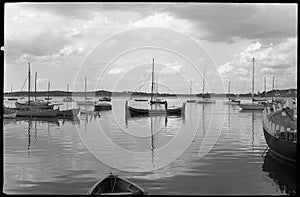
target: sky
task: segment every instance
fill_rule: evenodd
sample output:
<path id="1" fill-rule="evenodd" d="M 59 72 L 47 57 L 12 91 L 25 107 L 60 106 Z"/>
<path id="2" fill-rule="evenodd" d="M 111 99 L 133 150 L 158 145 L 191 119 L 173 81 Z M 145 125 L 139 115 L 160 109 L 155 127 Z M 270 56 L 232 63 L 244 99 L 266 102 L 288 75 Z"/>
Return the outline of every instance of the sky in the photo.
<path id="1" fill-rule="evenodd" d="M 27 90 L 28 63 L 30 62 L 31 76 L 31 89 L 34 84 L 34 74 L 37 73 L 37 91 L 47 91 L 49 81 L 53 90 L 66 90 L 68 83 L 70 91 L 84 91 L 85 85 L 84 77 L 87 77 L 87 91 L 93 91 L 102 89 L 113 91 L 143 91 L 150 92 L 152 67 L 154 58 L 154 78 L 159 92 L 180 93 L 198 93 L 203 91 L 203 81 L 205 92 L 212 92 L 219 93 L 228 92 L 228 82 L 231 81 L 230 93 L 248 93 L 252 91 L 252 69 L 254 65 L 255 92 L 264 91 L 264 77 L 267 82 L 267 91 L 272 89 L 272 79 L 274 75 L 278 89 L 297 88 L 297 19 L 298 9 L 297 4 L 292 4 L 196 3 L 107 3 L 5 3 L 4 38 L 4 92 Z"/>

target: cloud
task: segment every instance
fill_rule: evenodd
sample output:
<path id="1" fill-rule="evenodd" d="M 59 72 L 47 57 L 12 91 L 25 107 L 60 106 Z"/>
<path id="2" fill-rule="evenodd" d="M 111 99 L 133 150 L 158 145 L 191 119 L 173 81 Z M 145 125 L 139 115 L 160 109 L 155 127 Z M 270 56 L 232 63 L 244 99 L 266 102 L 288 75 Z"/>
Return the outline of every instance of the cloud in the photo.
<path id="1" fill-rule="evenodd" d="M 147 17 L 143 19 L 139 20 L 135 22 L 129 22 L 129 26 L 138 27 L 138 28 L 145 27 L 154 27 L 167 28 L 175 30 L 189 34 L 193 31 L 193 27 L 188 20 L 177 18 L 167 13 L 154 13 L 154 14 Z"/>
<path id="2" fill-rule="evenodd" d="M 168 75 L 173 74 L 177 74 L 181 71 L 182 67 L 182 65 L 180 65 L 177 63 L 165 63 L 167 64 L 163 64 L 167 66 L 165 67 L 158 72 L 160 74 L 164 74 Z"/>
<path id="3" fill-rule="evenodd" d="M 274 44 L 263 44 L 256 42 L 251 44 L 238 54 L 234 55 L 232 59 L 224 64 L 219 66 L 218 69 L 219 74 L 226 80 L 243 81 L 251 81 L 252 77 L 252 58 L 255 58 L 254 65 L 255 63 L 255 77 L 258 81 L 262 81 L 263 77 L 271 77 L 274 75 L 281 80 L 288 80 L 287 74 L 291 77 L 296 77 L 295 69 L 297 64 L 296 55 L 296 39 L 289 38 L 282 42 Z M 258 82 L 256 83 L 260 86 L 263 86 Z M 294 86 L 291 82 L 290 87 Z"/>
<path id="4" fill-rule="evenodd" d="M 110 70 L 106 73 L 111 74 L 120 74 L 125 73 L 125 70 L 120 68 L 114 68 Z"/>

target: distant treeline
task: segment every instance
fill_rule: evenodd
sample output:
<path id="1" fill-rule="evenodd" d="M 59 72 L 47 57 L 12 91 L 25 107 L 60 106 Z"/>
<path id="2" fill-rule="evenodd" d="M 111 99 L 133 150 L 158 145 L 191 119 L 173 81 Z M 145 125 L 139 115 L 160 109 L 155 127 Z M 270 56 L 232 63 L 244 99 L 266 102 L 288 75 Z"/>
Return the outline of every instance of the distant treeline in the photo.
<path id="1" fill-rule="evenodd" d="M 135 92 L 129 91 L 117 92 L 113 92 L 101 90 L 100 91 L 92 92 L 87 92 L 86 95 L 89 96 L 107 96 L 109 97 L 113 95 L 114 96 L 122 96 L 124 95 L 129 96 L 127 95 L 136 96 L 149 96 L 152 94 L 145 92 Z M 296 97 L 297 95 L 297 89 L 287 89 L 285 90 L 273 90 L 265 92 L 259 92 L 254 94 L 255 97 L 271 97 L 275 95 L 276 94 L 283 97 Z M 49 95 L 50 97 L 53 96 L 83 96 L 86 94 L 83 92 L 76 92 L 56 91 L 49 91 Z M 251 93 L 237 94 L 215 93 L 211 93 L 209 94 L 213 97 L 238 97 L 236 96 L 243 97 L 251 97 Z M 24 91 L 20 92 L 4 93 L 4 96 L 19 97 L 26 97 L 28 96 L 28 92 Z M 33 97 L 36 95 L 38 97 L 44 96 L 46 97 L 48 96 L 48 92 L 46 91 L 39 91 L 35 94 L 34 92 L 30 92 L 30 96 Z M 193 96 L 190 94 L 178 94 L 162 93 L 158 93 L 159 96 Z M 196 94 L 197 97 L 202 97 L 202 96 L 201 92 L 200 94 Z"/>

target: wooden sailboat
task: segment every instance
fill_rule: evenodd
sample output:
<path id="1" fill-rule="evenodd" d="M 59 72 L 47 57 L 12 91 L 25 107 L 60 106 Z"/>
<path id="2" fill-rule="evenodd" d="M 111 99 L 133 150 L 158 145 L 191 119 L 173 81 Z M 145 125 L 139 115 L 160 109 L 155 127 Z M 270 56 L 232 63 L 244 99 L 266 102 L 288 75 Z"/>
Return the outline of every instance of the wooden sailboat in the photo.
<path id="1" fill-rule="evenodd" d="M 228 87 L 228 101 L 223 102 L 226 104 L 233 105 L 238 105 L 241 101 L 234 98 L 231 98 L 230 95 L 230 83 L 231 83 L 229 80 Z"/>
<path id="2" fill-rule="evenodd" d="M 32 102 L 30 99 L 30 63 L 28 63 L 28 103 L 23 106 L 27 106 L 23 108 L 17 108 L 17 116 L 42 117 L 55 117 L 57 114 L 58 110 L 48 109 L 40 108 L 35 105 L 32 105 L 31 102 Z M 16 101 L 16 105 L 17 107 L 17 103 Z"/>
<path id="3" fill-rule="evenodd" d="M 205 85 L 205 74 L 206 66 L 204 69 L 203 84 L 203 86 L 202 99 L 198 99 L 197 98 L 196 103 L 204 104 L 208 103 L 206 104 L 216 103 L 216 101 L 212 99 L 211 100 L 211 95 L 207 93 L 206 94 L 204 93 Z"/>
<path id="4" fill-rule="evenodd" d="M 252 71 L 253 69 L 252 80 L 252 103 L 240 103 L 239 106 L 240 108 L 241 106 L 242 110 L 262 110 L 266 107 L 263 104 L 259 103 L 254 103 L 253 99 L 254 97 L 254 58 L 252 58 L 253 62 L 253 67 Z"/>
<path id="5" fill-rule="evenodd" d="M 37 71 L 35 74 L 35 89 L 34 100 L 28 101 L 24 103 L 16 102 L 15 104 L 16 108 L 23 109 L 30 108 L 28 107 L 43 109 L 53 109 L 54 105 L 53 105 L 46 101 L 40 100 L 36 98 L 36 91 L 37 87 L 36 83 L 37 79 Z M 49 91 L 48 89 L 48 93 L 49 95 Z M 30 103 L 30 107 L 29 105 Z"/>
<path id="6" fill-rule="evenodd" d="M 153 57 L 152 75 L 151 94 L 151 98 L 152 104 L 150 104 L 150 108 L 138 108 L 128 105 L 132 103 L 128 103 L 130 102 L 126 101 L 126 108 L 128 108 L 130 115 L 135 116 L 133 115 L 158 114 L 167 114 L 169 115 L 174 114 L 179 115 L 184 113 L 186 104 L 185 101 L 181 107 L 168 107 L 168 103 L 166 101 L 163 108 L 160 104 L 154 104 L 153 101 L 153 95 L 154 85 L 153 81 L 154 75 L 154 59 Z"/>
<path id="7" fill-rule="evenodd" d="M 114 175 L 110 173 L 110 175 L 96 183 L 88 192 L 88 195 L 146 195 L 146 193 L 142 188 L 131 182 L 125 179 L 118 176 L 119 175 Z"/>
<path id="8" fill-rule="evenodd" d="M 73 99 L 70 97 L 69 96 L 69 84 L 67 84 L 67 98 L 64 98 L 63 101 L 66 102 L 72 102 L 75 100 Z"/>

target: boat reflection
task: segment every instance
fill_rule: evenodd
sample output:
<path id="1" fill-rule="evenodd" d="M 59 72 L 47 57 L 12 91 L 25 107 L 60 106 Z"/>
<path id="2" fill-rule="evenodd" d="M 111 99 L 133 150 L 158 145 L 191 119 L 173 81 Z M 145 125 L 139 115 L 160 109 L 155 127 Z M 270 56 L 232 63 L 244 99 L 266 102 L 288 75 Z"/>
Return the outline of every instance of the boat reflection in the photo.
<path id="1" fill-rule="evenodd" d="M 34 122 L 42 124 L 46 123 L 50 125 L 55 125 L 59 127 L 60 125 L 57 117 L 17 117 L 15 118 L 17 122 Z"/>
<path id="2" fill-rule="evenodd" d="M 155 144 L 156 139 L 160 137 L 161 136 L 162 137 L 166 134 L 163 134 L 165 130 L 168 126 L 168 121 L 174 121 L 179 122 L 182 120 L 184 124 L 185 122 L 185 116 L 179 115 L 156 114 L 151 114 L 139 115 L 131 116 L 129 112 L 125 109 L 125 125 L 127 129 L 129 125 L 128 122 L 130 121 L 134 122 L 139 121 L 144 122 L 144 123 L 148 121 L 150 122 L 150 134 L 152 134 L 148 137 L 150 138 L 151 156 L 152 167 L 155 168 L 155 150 L 160 145 Z"/>
<path id="3" fill-rule="evenodd" d="M 73 116 L 71 117 L 59 118 L 59 120 L 62 120 L 62 125 L 66 124 L 64 123 L 69 123 L 73 125 L 80 125 L 80 120 L 77 116 Z"/>
<path id="4" fill-rule="evenodd" d="M 268 175 L 275 183 L 277 187 L 279 187 L 280 191 L 283 192 L 287 194 L 291 194 L 295 195 L 296 194 L 297 186 L 297 173 L 296 164 L 281 159 L 273 155 L 271 151 L 268 151 L 265 156 L 264 158 L 264 162 L 262 166 L 262 170 L 269 173 Z"/>

